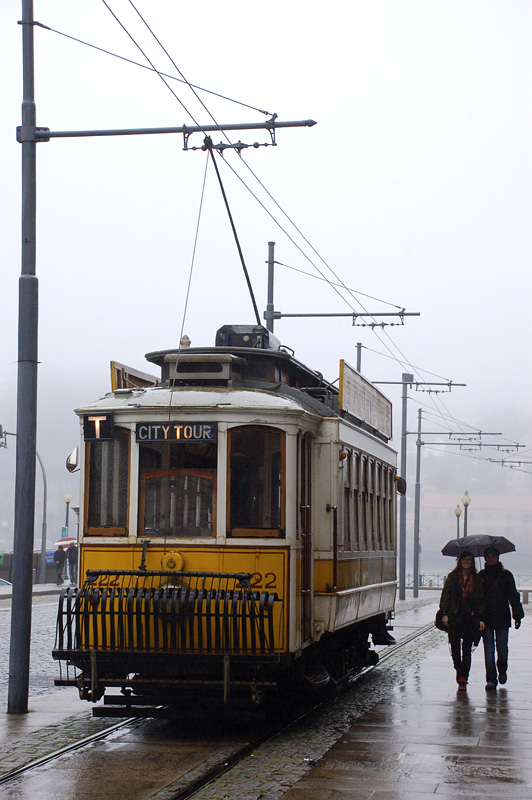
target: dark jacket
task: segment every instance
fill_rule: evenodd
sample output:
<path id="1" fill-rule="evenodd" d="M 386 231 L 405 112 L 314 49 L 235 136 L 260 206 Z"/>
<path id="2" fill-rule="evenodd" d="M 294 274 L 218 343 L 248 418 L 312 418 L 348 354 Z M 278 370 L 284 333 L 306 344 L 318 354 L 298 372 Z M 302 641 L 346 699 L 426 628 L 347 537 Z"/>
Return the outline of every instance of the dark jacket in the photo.
<path id="1" fill-rule="evenodd" d="M 63 566 L 65 562 L 66 556 L 66 554 L 64 550 L 56 550 L 54 553 L 53 559 L 56 566 Z"/>
<path id="2" fill-rule="evenodd" d="M 69 546 L 66 552 L 66 554 L 68 561 L 69 565 L 73 565 L 73 564 L 77 563 L 77 547 L 75 546 Z"/>
<path id="3" fill-rule="evenodd" d="M 480 621 L 484 621 L 483 585 L 478 573 L 473 575 L 473 590 L 468 596 L 464 604 L 462 600 L 462 593 L 458 573 L 454 570 L 447 576 L 440 599 L 440 607 L 449 618 L 448 628 L 450 636 L 461 631 L 464 626 L 470 627 L 477 633 Z"/>
<path id="4" fill-rule="evenodd" d="M 498 562 L 492 566 L 487 566 L 478 573 L 483 584 L 484 596 L 486 606 L 485 621 L 486 625 L 493 629 L 511 626 L 510 605 L 514 620 L 520 620 L 525 616 L 520 599 L 520 595 L 516 588 L 515 581 L 512 573 L 503 567 L 502 563 Z"/>

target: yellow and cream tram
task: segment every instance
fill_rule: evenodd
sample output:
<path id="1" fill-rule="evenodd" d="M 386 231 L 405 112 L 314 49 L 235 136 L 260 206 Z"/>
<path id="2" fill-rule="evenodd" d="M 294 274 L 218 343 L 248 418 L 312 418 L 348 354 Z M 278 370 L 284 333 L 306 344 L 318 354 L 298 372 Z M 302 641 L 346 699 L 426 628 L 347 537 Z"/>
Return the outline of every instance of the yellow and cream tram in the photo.
<path id="1" fill-rule="evenodd" d="M 153 714 L 156 706 L 179 706 L 187 696 L 200 695 L 208 704 L 237 702 L 246 697 L 258 702 L 264 693 L 298 681 L 318 688 L 331 680 L 340 681 L 378 658 L 370 643 L 389 643 L 388 622 L 393 612 L 396 586 L 396 454 L 391 448 L 391 404 L 377 389 L 342 361 L 339 390 L 297 360 L 262 326 L 226 326 L 217 331 L 215 347 L 185 347 L 150 353 L 146 359 L 161 369 L 158 378 L 112 363 L 112 391 L 101 399 L 77 410 L 82 425 L 80 523 L 80 588 L 66 588 L 60 596 L 55 657 L 62 662 L 62 677 L 56 683 L 78 686 L 81 697 L 94 702 L 108 692 L 97 714 Z"/>

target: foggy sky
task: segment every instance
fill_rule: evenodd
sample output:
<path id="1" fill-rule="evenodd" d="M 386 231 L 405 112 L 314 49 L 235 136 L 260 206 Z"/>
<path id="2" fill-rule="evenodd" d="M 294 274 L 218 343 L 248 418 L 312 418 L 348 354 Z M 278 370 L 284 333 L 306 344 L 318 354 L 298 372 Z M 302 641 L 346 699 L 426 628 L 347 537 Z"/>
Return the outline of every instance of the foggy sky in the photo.
<path id="1" fill-rule="evenodd" d="M 413 371 L 419 381 L 451 380 L 468 385 L 444 395 L 410 392 L 408 430 L 415 431 L 417 407 L 427 410 L 427 429 L 483 429 L 528 446 L 519 455 L 532 458 L 530 279 L 532 8 L 525 0 L 385 1 L 293 2 L 223 9 L 210 0 L 198 6 L 161 0 L 138 0 L 137 5 L 189 81 L 279 116 L 279 120 L 316 119 L 316 127 L 277 131 L 277 146 L 245 150 L 242 157 L 286 213 L 279 210 L 235 153 L 227 153 L 220 168 L 261 313 L 265 309 L 267 241 L 276 241 L 276 269 L 275 307 L 284 312 L 390 311 L 395 307 L 422 314 L 384 332 L 352 327 L 350 319 L 276 321 L 276 334 L 301 360 L 335 380 L 340 357 L 355 365 L 357 342 L 363 342 L 362 372 L 371 380 L 400 381 L 402 371 Z M 49 472 L 50 529 L 60 532 L 66 490 L 78 497 L 77 477 L 65 472 L 64 457 L 80 438 L 75 408 L 108 392 L 111 358 L 150 372 L 144 353 L 177 345 L 182 329 L 196 345 L 212 344 L 218 326 L 255 322 L 232 235 L 212 168 L 208 169 L 189 302 L 183 317 L 206 161 L 202 150 L 184 152 L 179 135 L 55 140 L 38 145 L 38 232 L 37 271 L 40 282 L 39 401 L 38 448 Z M 157 76 L 48 31 L 35 28 L 37 124 L 55 130 L 168 126 L 212 122 L 187 87 L 171 82 L 182 106 Z M 0 101 L 2 263 L 0 425 L 15 431 L 18 285 L 20 270 L 20 148 L 15 139 L 22 93 L 20 2 L 5 0 L 0 9 L 0 38 L 4 85 Z M 101 3 L 34 0 L 36 21 L 139 62 L 145 59 Z M 445 490 L 460 499 L 465 489 L 487 485 L 508 494 L 530 494 L 530 477 L 485 461 L 494 453 L 465 454 L 446 450 Z M 177 72 L 143 27 L 128 2 L 110 3 L 161 71 Z M 0 523 L 11 525 L 15 447 L 0 451 Z M 200 96 L 217 122 L 258 122 L 267 116 L 204 93 Z M 344 299 L 322 281 L 294 270 L 333 277 L 324 262 L 351 288 L 368 296 Z M 385 386 L 395 408 L 395 446 L 399 448 L 400 386 Z M 231 166 L 299 245 L 301 252 L 226 166 Z M 267 142 L 267 134 L 241 133 L 232 140 Z M 414 438 L 409 438 L 409 482 L 413 487 Z"/>

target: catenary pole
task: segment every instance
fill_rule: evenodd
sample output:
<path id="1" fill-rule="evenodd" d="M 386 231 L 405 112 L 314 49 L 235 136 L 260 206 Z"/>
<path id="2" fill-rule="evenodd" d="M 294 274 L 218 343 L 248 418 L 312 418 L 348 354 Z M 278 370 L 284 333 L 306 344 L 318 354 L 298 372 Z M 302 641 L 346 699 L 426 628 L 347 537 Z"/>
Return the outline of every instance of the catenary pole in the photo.
<path id="1" fill-rule="evenodd" d="M 405 600 L 406 576 L 406 493 L 400 496 L 399 508 L 399 600 Z M 402 384 L 402 419 L 401 442 L 401 474 L 406 480 L 407 458 L 407 407 L 408 395 L 407 397 L 408 386 L 412 384 L 414 380 L 414 375 L 403 373 L 401 382 Z"/>
<path id="2" fill-rule="evenodd" d="M 266 324 L 267 330 L 273 333 L 274 331 L 274 254 L 275 242 L 268 242 L 268 272 L 267 295 L 267 303 L 266 312 L 264 316 L 266 320 Z"/>
<path id="3" fill-rule="evenodd" d="M 418 437 L 416 443 L 417 452 L 416 453 L 416 468 L 415 491 L 414 531 L 414 536 L 413 547 L 414 551 L 413 556 L 413 597 L 418 598 L 419 578 L 419 556 L 420 534 L 420 480 L 421 450 L 422 442 L 421 437 L 422 415 L 422 409 L 418 409 Z"/>
<path id="4" fill-rule="evenodd" d="M 17 420 L 13 581 L 8 698 L 8 713 L 19 714 L 28 712 L 30 642 L 31 632 L 33 549 L 34 531 L 36 456 L 38 304 L 38 281 L 36 275 L 36 117 L 34 87 L 33 0 L 22 0 L 23 81 L 22 125 L 19 131 L 19 140 L 22 146 L 22 243 L 21 274 L 19 282 Z"/>

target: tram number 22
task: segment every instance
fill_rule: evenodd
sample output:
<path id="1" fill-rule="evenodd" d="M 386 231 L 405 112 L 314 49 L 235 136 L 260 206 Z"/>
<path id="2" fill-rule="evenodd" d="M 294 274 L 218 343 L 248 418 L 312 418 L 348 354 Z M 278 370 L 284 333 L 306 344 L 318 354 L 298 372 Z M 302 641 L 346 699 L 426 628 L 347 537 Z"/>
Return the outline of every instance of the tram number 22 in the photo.
<path id="1" fill-rule="evenodd" d="M 256 572 L 251 575 L 250 582 L 250 587 L 256 589 L 270 589 L 277 588 L 277 575 L 274 573 L 267 573 L 264 575 L 260 573 Z"/>

